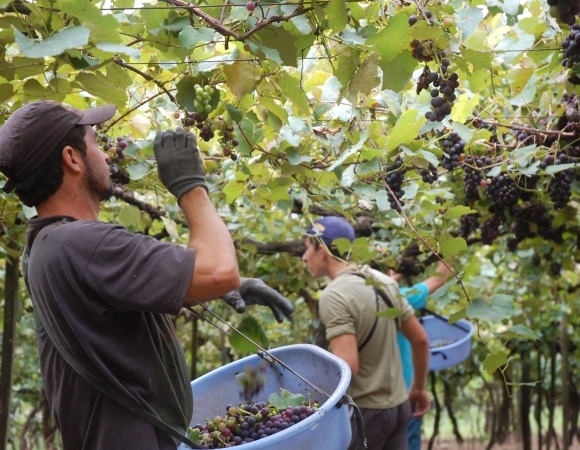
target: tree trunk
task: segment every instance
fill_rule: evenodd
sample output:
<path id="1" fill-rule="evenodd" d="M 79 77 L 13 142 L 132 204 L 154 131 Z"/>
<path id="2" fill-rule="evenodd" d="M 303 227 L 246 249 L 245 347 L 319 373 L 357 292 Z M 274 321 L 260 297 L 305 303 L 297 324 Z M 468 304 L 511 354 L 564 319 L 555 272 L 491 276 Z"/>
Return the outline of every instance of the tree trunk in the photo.
<path id="1" fill-rule="evenodd" d="M 548 400 L 548 426 L 546 443 L 547 447 L 546 446 L 547 450 L 550 450 L 552 441 L 552 436 L 555 435 L 554 424 L 554 415 L 556 396 L 556 363 L 557 351 L 555 342 L 550 342 L 550 382 Z"/>
<path id="2" fill-rule="evenodd" d="M 451 419 L 454 434 L 458 443 L 461 444 L 465 441 L 464 440 L 460 433 L 455 415 L 454 416 L 452 397 L 452 391 L 451 387 L 449 383 L 446 379 L 442 377 L 442 380 L 444 388 L 444 403 L 449 415 L 450 421 Z"/>
<path id="3" fill-rule="evenodd" d="M 4 319 L 2 335 L 2 348 L 0 378 L 0 450 L 6 449 L 9 434 L 10 414 L 11 397 L 13 373 L 13 363 L 16 333 L 18 301 L 19 259 L 7 255 L 5 262 L 4 299 Z M 14 249 L 17 246 L 12 243 L 8 245 Z"/>
<path id="4" fill-rule="evenodd" d="M 538 383 L 535 388 L 536 392 L 536 405 L 534 413 L 538 431 L 537 435 L 538 445 L 538 450 L 542 450 L 543 446 L 543 442 L 542 417 L 541 417 L 543 405 L 543 392 L 542 383 Z M 543 380 L 545 375 L 544 370 L 542 364 L 542 353 L 541 349 L 544 344 L 540 341 L 536 341 L 537 367 L 537 371 L 536 380 Z"/>
<path id="5" fill-rule="evenodd" d="M 436 386 L 436 376 L 434 371 L 429 373 L 431 384 L 431 390 L 433 397 L 433 402 L 435 405 L 435 416 L 434 420 L 433 431 L 428 444 L 428 450 L 432 450 L 435 440 L 439 433 L 439 426 L 441 415 L 441 406 L 438 399 L 437 395 Z"/>
<path id="6" fill-rule="evenodd" d="M 577 387 L 573 382 L 569 382 L 569 399 L 570 409 L 569 432 L 569 437 L 568 442 L 572 446 L 574 437 L 578 434 L 578 421 L 580 410 L 580 398 Z"/>
<path id="7" fill-rule="evenodd" d="M 520 403 L 519 408 L 520 414 L 520 418 L 519 422 L 521 427 L 522 442 L 523 450 L 531 450 L 532 441 L 530 420 L 531 398 L 531 387 L 523 384 L 520 390 Z M 524 358 L 522 361 L 522 372 L 521 379 L 522 383 L 527 383 L 531 381 L 531 375 L 532 365 L 530 359 Z"/>
<path id="8" fill-rule="evenodd" d="M 505 442 L 510 433 L 510 412 L 512 401 L 507 388 L 502 382 L 502 402 L 499 409 L 499 416 L 497 422 L 498 427 L 497 430 L 497 441 L 501 443 Z M 507 382 L 512 382 L 511 377 L 509 371 L 510 367 L 507 367 L 504 373 L 505 378 Z"/>
<path id="9" fill-rule="evenodd" d="M 561 367 L 562 395 L 561 399 L 562 403 L 562 416 L 564 419 L 562 422 L 562 428 L 563 450 L 568 450 L 569 446 L 568 420 L 570 416 L 569 401 L 569 366 L 568 362 L 569 338 L 567 330 L 568 324 L 568 319 L 566 314 L 564 314 L 561 321 L 560 328 Z"/>

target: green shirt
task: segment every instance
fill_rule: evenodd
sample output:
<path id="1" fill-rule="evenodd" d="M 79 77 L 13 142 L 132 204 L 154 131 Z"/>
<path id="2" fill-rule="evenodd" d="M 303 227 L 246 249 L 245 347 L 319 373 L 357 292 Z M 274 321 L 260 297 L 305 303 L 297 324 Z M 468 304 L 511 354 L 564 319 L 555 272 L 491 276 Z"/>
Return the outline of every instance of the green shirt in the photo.
<path id="1" fill-rule="evenodd" d="M 360 408 L 377 409 L 386 409 L 401 405 L 408 397 L 402 371 L 402 365 L 396 337 L 397 329 L 395 320 L 383 317 L 378 319 L 374 334 L 359 355 L 359 371 L 352 379 L 347 392 Z M 375 322 L 377 307 L 377 297 L 371 285 L 367 285 L 365 279 L 352 273 L 358 269 L 353 268 L 339 274 L 326 288 L 321 295 L 319 307 L 321 320 L 326 328 L 326 336 L 328 340 L 346 334 L 355 334 L 359 346 L 363 343 L 371 331 Z M 401 310 L 400 323 L 405 321 L 415 312 L 404 297 L 400 295 L 397 283 L 387 275 L 362 265 L 358 270 L 367 276 L 371 276 L 385 285 L 382 289 L 386 290 L 395 307 Z M 379 311 L 383 311 L 388 307 L 379 296 L 378 301 Z"/>

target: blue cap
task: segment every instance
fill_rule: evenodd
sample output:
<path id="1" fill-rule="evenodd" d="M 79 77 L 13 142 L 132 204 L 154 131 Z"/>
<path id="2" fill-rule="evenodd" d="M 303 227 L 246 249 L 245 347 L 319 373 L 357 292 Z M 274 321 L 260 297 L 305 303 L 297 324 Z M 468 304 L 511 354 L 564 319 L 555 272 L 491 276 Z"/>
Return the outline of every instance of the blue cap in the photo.
<path id="1" fill-rule="evenodd" d="M 341 238 L 345 238 L 352 242 L 355 240 L 355 233 L 354 229 L 347 220 L 339 217 L 328 216 L 316 220 L 312 226 L 307 229 L 306 233 L 313 236 L 321 238 L 328 248 L 331 249 L 332 243 L 335 240 Z"/>

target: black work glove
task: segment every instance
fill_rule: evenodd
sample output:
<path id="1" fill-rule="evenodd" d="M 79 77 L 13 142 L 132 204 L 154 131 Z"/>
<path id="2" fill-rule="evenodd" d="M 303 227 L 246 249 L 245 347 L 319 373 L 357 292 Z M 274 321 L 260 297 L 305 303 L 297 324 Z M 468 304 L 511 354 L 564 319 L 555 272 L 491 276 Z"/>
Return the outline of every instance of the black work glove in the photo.
<path id="1" fill-rule="evenodd" d="M 185 194 L 197 186 L 202 186 L 208 191 L 205 181 L 205 177 L 203 163 L 201 156 L 196 144 L 196 140 L 192 132 L 184 132 L 183 128 L 177 128 L 175 132 L 171 130 L 157 133 L 155 138 L 153 147 L 156 160 L 159 178 L 169 191 L 176 196 L 178 203 Z"/>
<path id="2" fill-rule="evenodd" d="M 256 305 L 268 306 L 272 311 L 278 323 L 282 323 L 285 317 L 291 320 L 294 307 L 290 301 L 275 290 L 267 286 L 261 279 L 255 278 L 242 278 L 241 283 L 239 288 L 228 293 L 221 297 L 227 304 L 235 309 L 239 313 L 243 313 L 248 305 Z"/>

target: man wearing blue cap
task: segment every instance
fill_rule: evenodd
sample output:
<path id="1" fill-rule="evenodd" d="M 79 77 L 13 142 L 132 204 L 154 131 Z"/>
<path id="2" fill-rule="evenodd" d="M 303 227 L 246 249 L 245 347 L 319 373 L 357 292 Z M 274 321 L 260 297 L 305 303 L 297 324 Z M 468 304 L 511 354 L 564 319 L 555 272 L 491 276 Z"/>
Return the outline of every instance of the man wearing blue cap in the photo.
<path id="1" fill-rule="evenodd" d="M 325 217 L 316 221 L 306 232 L 306 250 L 302 258 L 315 278 L 328 277 L 332 280 L 321 294 L 319 304 L 320 319 L 326 328 L 326 335 L 333 353 L 346 361 L 351 369 L 352 377 L 348 392 L 360 409 L 363 417 L 368 448 L 374 450 L 407 450 L 407 424 L 413 408 L 413 417 L 420 417 L 429 411 L 430 399 L 425 387 L 429 356 L 429 345 L 427 335 L 415 316 L 412 308 L 399 292 L 397 282 L 386 275 L 367 266 L 358 266 L 348 262 L 333 244 L 338 239 L 344 238 L 353 243 L 355 236 L 354 229 L 346 220 L 336 217 Z M 398 329 L 411 343 L 415 373 L 411 388 L 407 394 L 396 336 Z M 382 313 L 389 309 L 399 314 L 394 320 Z M 355 433 L 348 450 L 356 449 Z"/>

